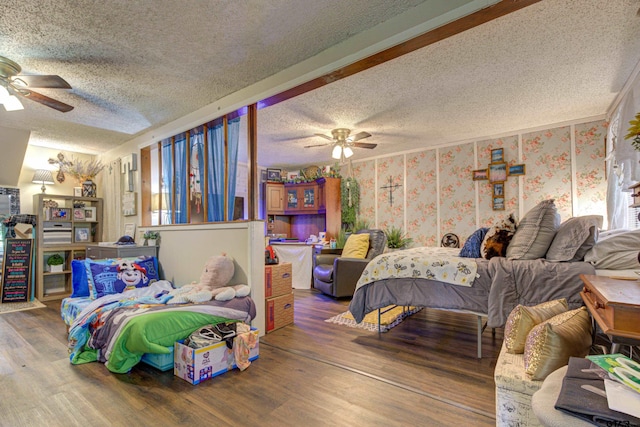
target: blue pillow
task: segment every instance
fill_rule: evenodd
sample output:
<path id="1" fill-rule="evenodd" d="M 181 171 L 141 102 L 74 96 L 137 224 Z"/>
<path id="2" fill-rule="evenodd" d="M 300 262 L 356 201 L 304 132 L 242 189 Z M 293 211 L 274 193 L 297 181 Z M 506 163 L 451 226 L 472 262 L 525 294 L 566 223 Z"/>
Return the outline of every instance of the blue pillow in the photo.
<path id="1" fill-rule="evenodd" d="M 151 283 L 160 279 L 158 274 L 157 261 L 156 257 L 139 257 L 137 258 L 122 258 L 109 260 L 106 262 L 99 262 L 89 261 L 88 266 L 91 276 L 91 285 L 90 290 L 94 298 L 98 298 L 106 295 L 121 293 L 129 289 L 145 287 Z"/>
<path id="2" fill-rule="evenodd" d="M 89 297 L 90 295 L 89 286 L 85 267 L 84 260 L 72 260 L 71 264 L 72 274 L 72 293 L 71 298 L 80 297 Z"/>
<path id="3" fill-rule="evenodd" d="M 459 254 L 460 257 L 478 258 L 482 258 L 481 252 L 480 250 L 482 242 L 489 228 L 479 228 L 467 239 L 464 245 Z"/>

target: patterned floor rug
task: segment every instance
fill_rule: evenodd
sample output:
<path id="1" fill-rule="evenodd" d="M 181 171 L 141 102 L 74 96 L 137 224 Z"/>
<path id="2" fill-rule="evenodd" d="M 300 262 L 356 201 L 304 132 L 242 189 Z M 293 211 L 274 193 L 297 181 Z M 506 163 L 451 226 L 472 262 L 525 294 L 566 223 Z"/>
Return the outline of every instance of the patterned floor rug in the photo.
<path id="1" fill-rule="evenodd" d="M 386 332 L 400 323 L 407 317 L 420 311 L 423 307 L 411 307 L 389 306 L 382 309 L 383 313 L 380 322 L 381 325 L 380 332 Z M 378 332 L 378 311 L 376 310 L 367 314 L 361 323 L 356 323 L 351 313 L 347 311 L 343 313 L 326 320 L 324 322 L 334 323 L 350 327 L 364 329 L 369 331 Z"/>
<path id="2" fill-rule="evenodd" d="M 46 307 L 46 306 L 36 299 L 32 300 L 34 301 L 22 302 L 0 303 L 0 314 L 8 313 L 27 310 Z"/>

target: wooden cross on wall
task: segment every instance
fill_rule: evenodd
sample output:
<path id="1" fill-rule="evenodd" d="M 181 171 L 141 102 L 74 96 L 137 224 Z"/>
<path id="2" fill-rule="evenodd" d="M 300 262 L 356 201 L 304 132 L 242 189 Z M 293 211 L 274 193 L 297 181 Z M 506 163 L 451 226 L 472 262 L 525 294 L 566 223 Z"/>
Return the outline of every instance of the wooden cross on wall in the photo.
<path id="1" fill-rule="evenodd" d="M 505 183 L 510 176 L 516 176 L 525 175 L 526 171 L 526 164 L 508 165 L 504 160 L 504 149 L 500 148 L 491 150 L 491 162 L 486 169 L 473 170 L 473 181 L 484 180 L 488 180 L 492 187 L 492 206 L 493 210 L 505 210 Z"/>
<path id="2" fill-rule="evenodd" d="M 397 188 L 401 186 L 400 184 L 393 184 L 393 180 L 392 176 L 389 176 L 388 180 L 388 184 L 379 188 L 384 189 L 388 189 L 389 191 L 389 198 L 390 206 L 393 206 L 393 191 Z"/>

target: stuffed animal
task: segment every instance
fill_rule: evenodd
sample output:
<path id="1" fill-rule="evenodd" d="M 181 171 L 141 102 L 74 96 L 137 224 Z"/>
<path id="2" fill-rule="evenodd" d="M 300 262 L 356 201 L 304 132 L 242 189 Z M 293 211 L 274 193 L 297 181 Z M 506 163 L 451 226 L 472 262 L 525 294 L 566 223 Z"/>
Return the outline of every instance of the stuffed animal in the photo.
<path id="1" fill-rule="evenodd" d="M 231 300 L 235 297 L 241 297 L 249 295 L 250 291 L 250 286 L 242 284 L 229 286 L 229 282 L 232 278 L 235 272 L 234 262 L 232 258 L 223 253 L 222 255 L 210 257 L 203 269 L 199 283 L 192 283 L 172 291 L 174 297 L 168 302 L 173 303 L 202 302 L 214 299 L 221 301 Z"/>

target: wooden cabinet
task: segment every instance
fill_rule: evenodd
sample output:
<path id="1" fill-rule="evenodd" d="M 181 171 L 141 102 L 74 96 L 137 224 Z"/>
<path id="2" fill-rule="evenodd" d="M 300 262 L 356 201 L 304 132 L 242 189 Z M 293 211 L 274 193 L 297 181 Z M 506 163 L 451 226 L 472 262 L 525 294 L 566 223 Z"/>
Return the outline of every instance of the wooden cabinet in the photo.
<path id="1" fill-rule="evenodd" d="M 266 183 L 265 198 L 267 217 L 267 233 L 286 233 L 288 237 L 292 237 L 303 240 L 313 234 L 317 236 L 319 232 L 326 231 L 328 238 L 335 237 L 341 228 L 341 210 L 340 179 L 322 177 L 313 182 L 296 184 Z"/>
<path id="2" fill-rule="evenodd" d="M 285 209 L 285 205 L 284 186 L 282 183 L 271 183 L 267 182 L 265 186 L 266 204 L 266 208 L 267 214 L 273 215 L 284 214 Z"/>
<path id="3" fill-rule="evenodd" d="M 107 245 L 109 246 L 99 245 L 88 245 L 86 248 L 86 257 L 92 259 L 119 258 L 145 256 L 157 256 L 157 246 L 120 245 Z"/>
<path id="4" fill-rule="evenodd" d="M 103 201 L 99 198 L 90 198 L 55 195 L 40 193 L 33 196 L 33 202 L 34 212 L 37 216 L 36 231 L 36 285 L 36 297 L 42 301 L 60 299 L 70 295 L 72 290 L 71 261 L 75 259 L 85 259 L 87 244 L 100 241 L 102 234 Z M 48 260 L 55 254 L 60 255 L 64 261 L 61 267 L 53 267 L 48 265 Z"/>

